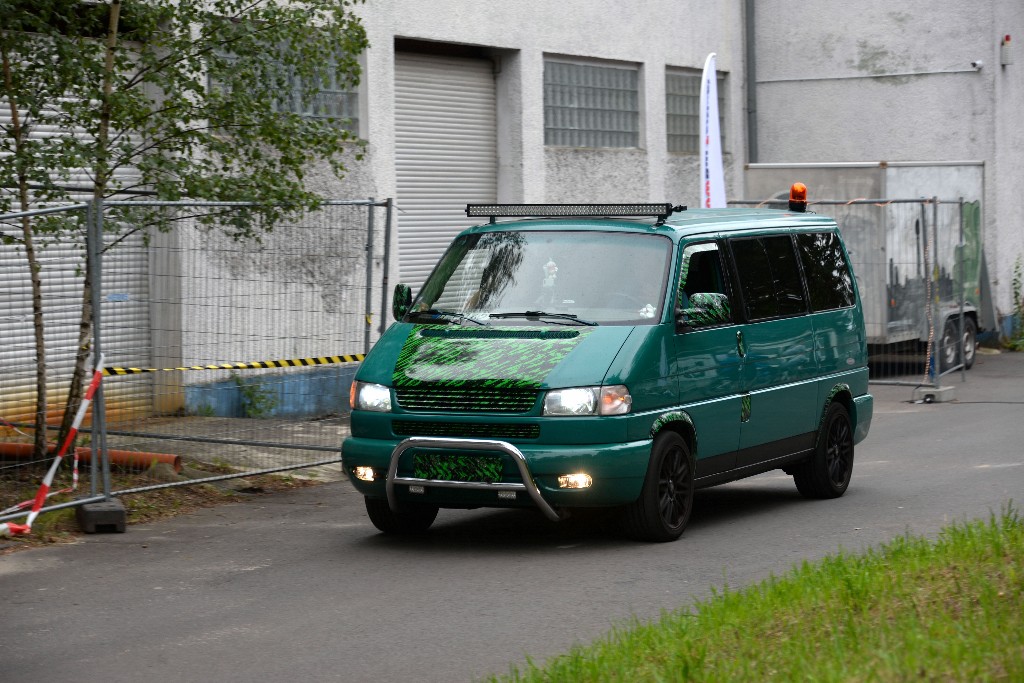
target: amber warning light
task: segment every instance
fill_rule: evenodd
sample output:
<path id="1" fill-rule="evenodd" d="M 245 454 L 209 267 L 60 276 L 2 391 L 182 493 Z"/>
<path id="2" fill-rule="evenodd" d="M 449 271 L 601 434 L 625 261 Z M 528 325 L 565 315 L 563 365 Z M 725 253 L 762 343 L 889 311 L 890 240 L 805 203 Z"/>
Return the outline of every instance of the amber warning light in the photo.
<path id="1" fill-rule="evenodd" d="M 796 212 L 805 212 L 807 204 L 807 188 L 803 183 L 797 182 L 792 185 L 790 190 L 789 205 L 789 210 Z"/>

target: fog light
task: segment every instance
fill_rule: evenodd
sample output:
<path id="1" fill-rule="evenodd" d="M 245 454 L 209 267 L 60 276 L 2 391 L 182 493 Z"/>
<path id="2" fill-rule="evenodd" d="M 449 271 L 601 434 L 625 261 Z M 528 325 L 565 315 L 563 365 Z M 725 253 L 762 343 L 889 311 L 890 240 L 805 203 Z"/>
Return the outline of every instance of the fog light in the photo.
<path id="1" fill-rule="evenodd" d="M 375 480 L 375 472 L 372 467 L 358 466 L 353 469 L 353 473 L 356 478 L 362 481 L 371 482 Z"/>
<path id="2" fill-rule="evenodd" d="M 560 475 L 558 481 L 560 488 L 575 489 L 580 489 L 589 488 L 592 484 L 592 478 L 589 474 L 583 473 Z"/>

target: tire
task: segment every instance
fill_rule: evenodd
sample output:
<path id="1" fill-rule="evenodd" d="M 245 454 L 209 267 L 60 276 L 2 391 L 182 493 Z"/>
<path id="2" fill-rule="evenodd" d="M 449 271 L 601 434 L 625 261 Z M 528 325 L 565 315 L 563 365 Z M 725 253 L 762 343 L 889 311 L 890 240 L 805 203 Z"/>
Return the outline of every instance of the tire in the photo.
<path id="1" fill-rule="evenodd" d="M 367 513 L 371 521 L 377 529 L 386 534 L 397 535 L 414 535 L 424 533 L 432 524 L 436 518 L 439 510 L 437 506 L 420 503 L 405 503 L 397 514 L 392 511 L 386 499 L 366 497 L 364 499 Z"/>
<path id="2" fill-rule="evenodd" d="M 960 346 L 956 343 L 959 333 L 959 318 L 949 318 L 945 323 L 939 349 L 941 371 L 945 371 L 958 365 L 961 361 Z M 976 342 L 977 326 L 972 318 L 964 316 L 963 323 L 963 362 L 965 369 L 969 369 L 973 366 L 976 356 Z"/>
<path id="3" fill-rule="evenodd" d="M 959 350 L 957 342 L 959 327 L 958 322 L 952 318 L 946 320 L 940 340 L 938 352 L 940 372 L 943 372 L 955 366 L 959 363 Z"/>
<path id="4" fill-rule="evenodd" d="M 693 508 L 695 463 L 685 440 L 675 432 L 663 432 L 655 438 L 650 461 L 641 493 L 638 499 L 625 509 L 626 532 L 636 540 L 656 542 L 674 541 L 681 536 L 689 520 Z"/>
<path id="5" fill-rule="evenodd" d="M 827 499 L 841 497 L 848 488 L 852 475 L 854 452 L 853 431 L 848 412 L 843 404 L 832 402 L 819 429 L 814 453 L 809 460 L 802 463 L 793 470 L 793 478 L 800 495 L 810 499 Z"/>
<path id="6" fill-rule="evenodd" d="M 964 363 L 965 369 L 970 369 L 973 365 L 976 358 L 977 344 L 976 340 L 977 332 L 977 326 L 973 319 L 965 316 L 964 321 L 963 339 L 964 357 Z"/>

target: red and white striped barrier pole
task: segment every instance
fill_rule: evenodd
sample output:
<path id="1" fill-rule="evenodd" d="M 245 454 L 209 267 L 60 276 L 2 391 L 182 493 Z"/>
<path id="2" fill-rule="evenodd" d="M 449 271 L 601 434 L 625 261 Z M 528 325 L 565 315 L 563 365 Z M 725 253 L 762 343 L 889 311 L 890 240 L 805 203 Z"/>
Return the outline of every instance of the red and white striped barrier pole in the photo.
<path id="1" fill-rule="evenodd" d="M 96 365 L 92 379 L 76 414 L 72 426 L 58 451 L 52 464 L 32 502 L 32 507 L 25 524 L 7 523 L 0 523 L 0 537 L 26 535 L 30 533 L 33 522 L 38 515 L 46 499 L 51 495 L 50 490 L 55 474 L 59 467 L 66 452 L 75 438 L 95 393 L 101 383 L 104 357 L 101 353 Z M 77 486 L 78 472 L 76 453 L 73 477 L 75 487 Z M 14 508 L 21 509 L 27 504 L 23 503 Z"/>

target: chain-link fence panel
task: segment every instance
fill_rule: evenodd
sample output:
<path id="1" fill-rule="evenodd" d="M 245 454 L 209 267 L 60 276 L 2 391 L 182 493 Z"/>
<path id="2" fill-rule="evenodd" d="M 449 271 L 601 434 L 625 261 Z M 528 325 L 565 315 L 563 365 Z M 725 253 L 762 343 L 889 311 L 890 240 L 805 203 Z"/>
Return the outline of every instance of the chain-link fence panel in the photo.
<path id="1" fill-rule="evenodd" d="M 968 368 L 974 361 L 981 280 L 982 243 L 977 202 L 933 199 L 870 199 L 849 201 L 823 200 L 813 202 L 813 211 L 835 218 L 845 241 L 856 276 L 863 305 L 872 382 L 939 386 L 943 375 Z M 735 201 L 736 205 L 785 207 L 786 201 L 771 200 L 767 202 Z"/>
<path id="2" fill-rule="evenodd" d="M 64 410 L 81 327 L 87 250 L 95 250 L 96 317 L 89 341 L 107 358 L 96 426 L 106 437 L 104 451 L 115 468 L 133 471 L 163 468 L 160 482 L 117 479 L 112 495 L 203 481 L 302 468 L 309 476 L 339 476 L 340 444 L 347 430 L 348 388 L 357 364 L 379 334 L 390 226 L 390 201 L 327 201 L 315 211 L 291 211 L 270 230 L 263 229 L 266 217 L 257 206 L 245 203 L 161 202 L 139 200 L 106 202 L 94 234 L 102 234 L 102 244 L 87 244 L 83 205 L 60 214 L 68 229 L 37 238 L 41 263 L 49 413 L 47 423 L 53 437 Z M 19 451 L 19 459 L 3 457 L 0 478 L 36 481 L 48 457 L 25 460 L 21 454 L 32 438 L 36 396 L 33 300 L 17 218 L 0 217 L 5 233 L 0 258 L 5 276 L 0 298 L 0 317 L 5 321 L 0 380 L 0 447 Z M 79 444 L 90 442 L 94 425 L 86 419 Z M 44 217 L 32 214 L 37 233 Z"/>

